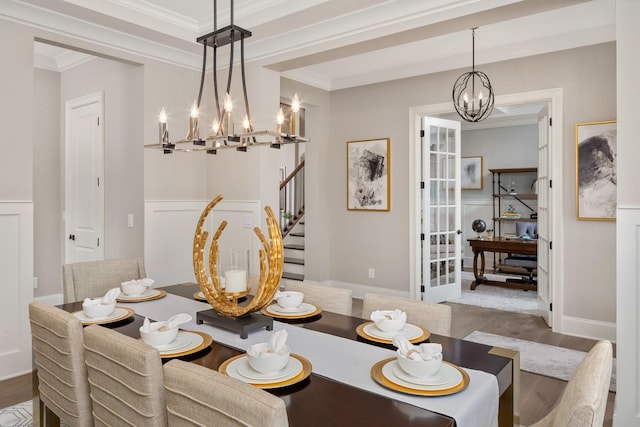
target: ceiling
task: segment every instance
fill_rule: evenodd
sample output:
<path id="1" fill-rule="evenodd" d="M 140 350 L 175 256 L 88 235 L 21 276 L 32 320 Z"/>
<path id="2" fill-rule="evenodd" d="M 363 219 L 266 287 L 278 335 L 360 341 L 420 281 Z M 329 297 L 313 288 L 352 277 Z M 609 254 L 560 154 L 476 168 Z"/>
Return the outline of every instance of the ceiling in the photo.
<path id="1" fill-rule="evenodd" d="M 235 0 L 234 23 L 253 32 L 246 44 L 246 62 L 255 61 L 290 78 L 328 90 L 333 90 L 453 69 L 465 69 L 471 66 L 471 28 L 476 26 L 476 64 L 481 69 L 482 64 L 615 40 L 615 2 L 609 0 Z M 201 66 L 201 49 L 194 39 L 213 30 L 213 0 L 2 0 L 0 16 L 69 36 L 87 40 L 116 49 L 196 69 Z M 221 0 L 218 5 L 218 28 L 229 23 L 229 1 Z M 50 51 L 47 58 L 69 65 Z"/>

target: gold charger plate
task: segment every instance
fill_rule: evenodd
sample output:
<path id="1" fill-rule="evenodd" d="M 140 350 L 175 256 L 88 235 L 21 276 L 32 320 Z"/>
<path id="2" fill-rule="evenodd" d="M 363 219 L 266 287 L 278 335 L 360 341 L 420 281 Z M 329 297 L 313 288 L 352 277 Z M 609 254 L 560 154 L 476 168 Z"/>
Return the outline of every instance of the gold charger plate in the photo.
<path id="1" fill-rule="evenodd" d="M 98 324 L 99 325 L 112 323 L 120 321 L 129 318 L 135 314 L 134 310 L 126 307 L 116 306 L 114 312 L 114 314 L 117 310 L 120 314 L 113 315 L 109 317 L 96 319 L 90 318 L 84 314 L 83 310 L 81 310 L 71 313 L 80 320 L 81 320 L 81 324 L 86 325 Z"/>
<path id="2" fill-rule="evenodd" d="M 307 359 L 297 354 L 292 354 L 290 355 L 302 363 L 302 370 L 295 376 L 286 380 L 277 382 L 255 384 L 248 382 L 250 384 L 258 388 L 265 389 L 279 388 L 288 386 L 299 383 L 309 377 L 312 371 L 312 365 Z M 225 360 L 219 367 L 217 371 L 228 376 L 227 370 L 227 366 L 234 361 L 241 358 L 247 357 L 246 353 L 229 358 L 230 359 Z"/>
<path id="3" fill-rule="evenodd" d="M 119 296 L 117 299 L 118 302 L 127 303 L 131 303 L 140 302 L 158 299 L 165 297 L 168 293 L 164 290 L 158 289 L 152 289 L 152 291 L 157 291 L 157 293 L 152 294 L 154 295 L 143 296 L 144 294 L 138 297 L 133 297 L 129 298 L 125 297 L 124 298 Z"/>
<path id="4" fill-rule="evenodd" d="M 357 334 L 363 338 L 371 341 L 388 344 L 392 344 L 392 338 L 386 338 L 378 337 L 371 335 L 367 334 L 364 330 L 365 326 L 370 324 L 374 324 L 374 322 L 366 322 L 359 325 L 356 329 Z M 410 342 L 415 344 L 427 340 L 430 336 L 430 331 L 423 327 L 419 325 L 411 324 L 413 326 L 422 330 L 422 334 L 420 336 L 409 339 Z"/>
<path id="5" fill-rule="evenodd" d="M 314 304 L 309 304 L 315 306 L 315 310 L 309 313 L 300 314 L 290 313 L 292 314 L 281 313 L 277 313 L 267 310 L 268 307 L 264 307 L 261 311 L 262 314 L 275 318 L 288 319 L 302 319 L 312 317 L 317 315 L 321 313 L 322 309 Z"/>
<path id="6" fill-rule="evenodd" d="M 193 294 L 193 298 L 200 301 L 207 301 L 202 291 L 197 291 Z"/>
<path id="7" fill-rule="evenodd" d="M 186 332 L 194 334 L 200 335 L 203 339 L 202 343 L 195 347 L 181 351 L 178 351 L 174 353 L 161 353 L 161 358 L 172 358 L 179 357 L 196 353 L 208 347 L 212 344 L 212 337 L 205 333 L 199 331 L 195 331 L 181 330 L 181 332 Z"/>
<path id="8" fill-rule="evenodd" d="M 382 369 L 386 364 L 395 361 L 395 357 L 382 360 L 373 365 L 371 369 L 371 375 L 373 379 L 381 385 L 392 390 L 407 394 L 423 396 L 443 396 L 457 393 L 463 390 L 468 386 L 470 379 L 466 371 L 454 364 L 449 362 L 443 362 L 457 369 L 462 375 L 462 380 L 456 385 L 446 389 L 430 390 L 412 388 L 410 387 L 397 384 L 390 380 L 383 374 Z"/>

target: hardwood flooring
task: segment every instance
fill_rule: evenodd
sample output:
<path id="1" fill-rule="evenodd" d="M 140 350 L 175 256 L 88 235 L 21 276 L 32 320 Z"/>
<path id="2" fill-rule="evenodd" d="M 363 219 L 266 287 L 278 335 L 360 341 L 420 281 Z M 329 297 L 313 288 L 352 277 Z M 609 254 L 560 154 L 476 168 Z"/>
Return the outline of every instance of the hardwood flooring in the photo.
<path id="1" fill-rule="evenodd" d="M 546 325 L 540 317 L 452 303 L 446 303 L 453 308 L 452 337 L 461 338 L 476 330 L 583 351 L 589 351 L 596 341 L 554 333 Z M 544 416 L 553 408 L 563 392 L 567 382 L 521 371 L 520 406 L 521 425 L 529 426 Z M 32 398 L 32 375 L 29 374 L 0 382 L 0 409 Z M 613 406 L 615 394 L 609 392 L 604 427 L 612 426 Z M 352 315 L 361 317 L 362 309 L 362 300 L 354 299 Z"/>

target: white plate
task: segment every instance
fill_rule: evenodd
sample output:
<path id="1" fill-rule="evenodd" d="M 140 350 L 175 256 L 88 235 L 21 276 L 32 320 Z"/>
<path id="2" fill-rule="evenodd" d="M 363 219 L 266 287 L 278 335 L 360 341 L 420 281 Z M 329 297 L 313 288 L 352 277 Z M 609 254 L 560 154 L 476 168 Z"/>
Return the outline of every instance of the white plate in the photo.
<path id="1" fill-rule="evenodd" d="M 364 326 L 363 329 L 364 332 L 369 335 L 376 338 L 387 339 L 391 339 L 397 335 L 402 335 L 408 340 L 414 339 L 419 337 L 423 335 L 424 331 L 419 327 L 415 325 L 407 323 L 401 330 L 392 332 L 386 332 L 379 329 L 373 322 Z"/>
<path id="2" fill-rule="evenodd" d="M 303 315 L 312 313 L 317 309 L 314 305 L 303 302 L 301 305 L 295 308 L 283 308 L 276 304 L 273 304 L 267 307 L 267 311 L 274 314 L 287 315 Z"/>
<path id="3" fill-rule="evenodd" d="M 107 323 L 116 319 L 121 320 L 130 311 L 125 308 L 120 307 L 116 307 L 112 313 L 108 316 L 99 317 L 95 318 L 87 316 L 82 310 L 72 314 L 84 323 L 94 323 L 98 322 L 103 323 Z"/>
<path id="4" fill-rule="evenodd" d="M 414 382 L 406 381 L 396 375 L 394 367 L 398 362 L 394 360 L 382 366 L 382 374 L 390 381 L 398 385 L 412 389 L 430 391 L 445 390 L 453 387 L 459 384 L 463 379 L 461 372 L 457 369 L 449 364 L 443 363 L 441 370 L 443 375 L 447 381 L 441 384 L 417 384 Z M 400 369 L 398 365 L 397 369 Z"/>
<path id="5" fill-rule="evenodd" d="M 246 357 L 242 357 L 233 361 L 227 365 L 227 375 L 247 383 L 256 384 L 269 384 L 288 380 L 299 374 L 302 370 L 302 363 L 294 357 L 290 357 L 285 367 L 277 372 L 270 374 L 262 374 L 251 367 Z"/>
<path id="6" fill-rule="evenodd" d="M 160 356 L 164 356 L 164 355 L 187 351 L 197 347 L 201 345 L 204 340 L 202 336 L 198 334 L 192 332 L 186 331 L 179 331 L 177 337 L 170 343 L 166 345 L 156 347 L 160 353 Z"/>
<path id="7" fill-rule="evenodd" d="M 127 295 L 123 292 L 122 291 L 118 297 L 118 299 L 124 301 L 122 302 L 129 300 L 137 300 L 143 298 L 148 298 L 156 296 L 160 294 L 161 293 L 159 290 L 155 289 L 149 289 L 145 290 L 142 294 L 135 296 L 131 296 Z"/>
<path id="8" fill-rule="evenodd" d="M 448 383 L 450 379 L 445 373 L 449 371 L 444 367 L 450 365 L 443 364 L 441 369 L 435 374 L 431 376 L 422 378 L 414 377 L 404 371 L 397 362 L 392 366 L 393 372 L 398 378 L 413 384 L 434 386 L 443 384 Z"/>

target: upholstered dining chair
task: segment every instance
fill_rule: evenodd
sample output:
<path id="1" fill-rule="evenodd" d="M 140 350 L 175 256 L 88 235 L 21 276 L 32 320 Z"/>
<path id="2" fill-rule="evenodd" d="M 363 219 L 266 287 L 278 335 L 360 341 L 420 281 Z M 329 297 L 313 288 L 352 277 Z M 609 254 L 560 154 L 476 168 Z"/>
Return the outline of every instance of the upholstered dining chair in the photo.
<path id="1" fill-rule="evenodd" d="M 84 361 L 83 328 L 79 319 L 67 312 L 42 302 L 35 301 L 29 304 L 29 313 L 31 329 L 32 343 L 37 371 L 40 408 L 40 425 L 45 421 L 46 410 L 53 412 L 59 419 L 71 426 L 93 426 L 92 408 L 87 377 L 87 373 Z"/>
<path id="2" fill-rule="evenodd" d="M 98 325 L 92 325 L 84 328 L 85 348 L 85 360 L 87 368 L 95 426 L 119 426 L 123 425 L 148 426 L 166 426 L 167 422 L 162 363 L 158 350 L 141 341 Z"/>
<path id="3" fill-rule="evenodd" d="M 324 311 L 347 315 L 352 315 L 352 291 L 348 289 L 344 289 L 320 285 L 320 283 L 307 280 L 299 281 L 286 280 L 284 286 L 286 291 L 298 291 L 304 293 L 304 301 L 319 307 Z"/>
<path id="4" fill-rule="evenodd" d="M 119 287 L 122 282 L 146 277 L 144 262 L 142 258 L 131 258 L 129 259 L 113 259 L 82 262 L 63 265 L 63 279 L 64 301 L 66 303 L 80 301 L 88 297 L 96 297 L 104 295 L 111 288 Z"/>
<path id="5" fill-rule="evenodd" d="M 432 333 L 445 336 L 450 336 L 451 332 L 452 314 L 452 308 L 446 305 L 408 299 L 400 297 L 376 294 L 372 293 L 368 293 L 364 295 L 363 304 L 363 309 L 362 318 L 369 319 L 372 312 L 376 310 L 386 310 L 399 309 L 407 313 L 407 322 L 419 325 L 427 329 Z"/>
<path id="6" fill-rule="evenodd" d="M 202 366 L 175 359 L 165 364 L 164 373 L 169 426 L 189 426 L 204 425 L 220 427 L 258 426 L 263 427 L 285 427 L 289 425 L 285 405 L 283 400 L 265 391 Z"/>
<path id="7" fill-rule="evenodd" d="M 546 416 L 530 427 L 602 427 L 604 418 L 611 377 L 613 359 L 612 346 L 609 341 L 600 341 L 590 350 L 572 374 L 557 406 Z"/>

